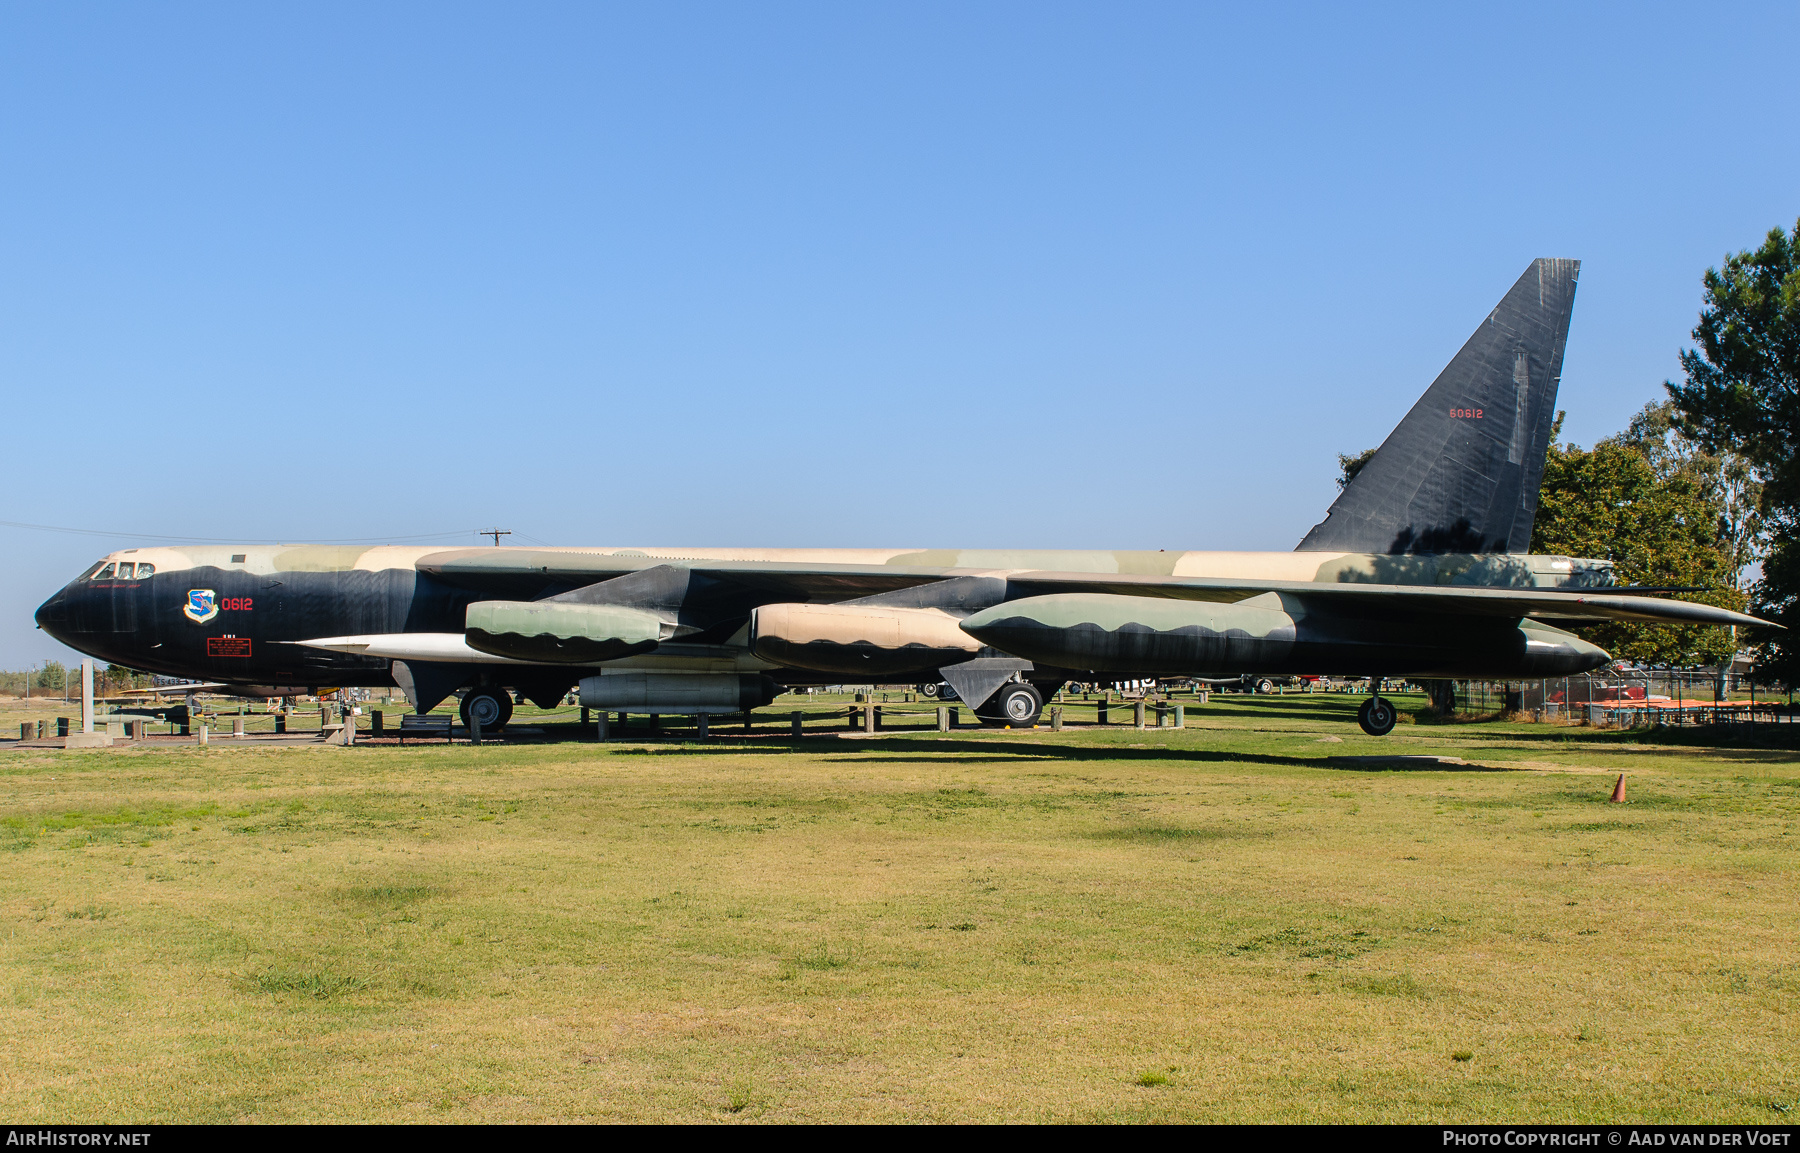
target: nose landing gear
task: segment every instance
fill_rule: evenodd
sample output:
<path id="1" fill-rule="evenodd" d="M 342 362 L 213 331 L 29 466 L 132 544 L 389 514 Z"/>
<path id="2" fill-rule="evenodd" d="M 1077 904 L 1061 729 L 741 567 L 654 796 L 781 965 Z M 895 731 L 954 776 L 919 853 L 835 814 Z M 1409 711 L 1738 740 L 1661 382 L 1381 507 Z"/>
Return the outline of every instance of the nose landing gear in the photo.
<path id="1" fill-rule="evenodd" d="M 1373 695 L 1358 709 L 1358 722 L 1364 732 L 1372 736 L 1385 736 L 1394 728 L 1397 721 L 1397 712 L 1392 703 L 1377 695 Z"/>

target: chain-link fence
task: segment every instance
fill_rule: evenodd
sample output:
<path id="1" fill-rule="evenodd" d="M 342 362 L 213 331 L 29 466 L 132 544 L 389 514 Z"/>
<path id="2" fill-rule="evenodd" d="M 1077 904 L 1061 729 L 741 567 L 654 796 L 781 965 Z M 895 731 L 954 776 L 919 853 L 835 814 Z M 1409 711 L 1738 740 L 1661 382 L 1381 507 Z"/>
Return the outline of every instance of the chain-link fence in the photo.
<path id="1" fill-rule="evenodd" d="M 1454 681 L 1455 711 L 1473 713 L 1504 712 L 1539 721 L 1581 723 L 1612 727 L 1738 723 L 1794 723 L 1792 687 L 1758 682 L 1750 670 L 1644 668 L 1608 671 L 1579 676 L 1508 682 Z"/>

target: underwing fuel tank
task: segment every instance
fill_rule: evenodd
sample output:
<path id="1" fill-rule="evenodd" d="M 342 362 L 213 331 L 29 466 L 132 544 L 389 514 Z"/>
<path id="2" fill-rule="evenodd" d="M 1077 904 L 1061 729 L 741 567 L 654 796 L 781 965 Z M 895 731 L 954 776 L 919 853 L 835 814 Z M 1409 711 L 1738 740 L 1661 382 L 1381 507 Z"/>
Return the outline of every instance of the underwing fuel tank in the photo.
<path id="1" fill-rule="evenodd" d="M 760 606 L 751 614 L 750 647 L 754 655 L 778 665 L 837 675 L 893 675 L 929 670 L 964 661 L 980 650 L 981 644 L 962 629 L 957 618 L 938 609 L 859 605 L 826 605 L 784 603 Z"/>
<path id="2" fill-rule="evenodd" d="M 1300 597 L 1269 593 L 1232 604 L 1104 594 L 1063 594 L 1011 600 L 965 619 L 960 627 L 982 642 L 1019 658 L 1070 669 L 1164 675 L 1220 675 L 1246 672 L 1455 677 L 1476 676 L 1529 678 L 1570 675 L 1599 667 L 1611 660 L 1607 653 L 1569 633 L 1528 619 L 1448 614 L 1396 614 L 1388 619 L 1332 614 L 1311 607 Z"/>
<path id="3" fill-rule="evenodd" d="M 465 640 L 470 647 L 489 654 L 530 662 L 585 663 L 615 659 L 649 651 L 674 632 L 674 626 L 653 613 L 628 607 L 547 601 L 523 602 L 494 600 L 471 603 L 465 613 Z"/>
<path id="4" fill-rule="evenodd" d="M 665 714 L 713 714 L 747 712 L 771 703 L 782 689 L 770 678 L 757 674 L 699 673 L 678 673 L 633 670 L 618 670 L 584 678 L 579 682 L 580 700 L 583 707 Z"/>

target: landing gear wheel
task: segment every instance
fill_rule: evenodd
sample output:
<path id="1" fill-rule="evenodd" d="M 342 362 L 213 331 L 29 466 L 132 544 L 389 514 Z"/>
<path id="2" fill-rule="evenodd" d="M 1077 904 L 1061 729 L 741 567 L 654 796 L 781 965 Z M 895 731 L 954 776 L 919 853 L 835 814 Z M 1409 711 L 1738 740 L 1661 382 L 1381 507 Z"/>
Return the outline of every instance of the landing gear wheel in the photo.
<path id="1" fill-rule="evenodd" d="M 922 696 L 934 699 L 938 697 L 939 693 L 939 686 L 935 683 L 921 685 L 919 690 Z"/>
<path id="2" fill-rule="evenodd" d="M 1371 736 L 1385 736 L 1394 728 L 1397 721 L 1397 712 L 1391 703 L 1380 697 L 1372 697 L 1361 705 L 1358 711 L 1358 722 L 1362 729 Z"/>
<path id="3" fill-rule="evenodd" d="M 463 697 L 459 710 L 464 726 L 472 729 L 474 721 L 479 720 L 483 734 L 497 733 L 504 727 L 512 712 L 512 703 L 509 696 L 501 690 L 488 688 L 472 690 Z"/>
<path id="4" fill-rule="evenodd" d="M 1029 728 L 1037 723 L 1043 707 L 1043 698 L 1031 684 L 1015 683 L 1004 684 L 977 712 L 978 719 L 985 725 L 996 727 Z"/>
<path id="5" fill-rule="evenodd" d="M 1275 687 L 1273 681 L 1267 678 L 1262 678 L 1257 681 L 1255 685 L 1255 690 L 1257 694 L 1268 695 L 1273 693 Z"/>

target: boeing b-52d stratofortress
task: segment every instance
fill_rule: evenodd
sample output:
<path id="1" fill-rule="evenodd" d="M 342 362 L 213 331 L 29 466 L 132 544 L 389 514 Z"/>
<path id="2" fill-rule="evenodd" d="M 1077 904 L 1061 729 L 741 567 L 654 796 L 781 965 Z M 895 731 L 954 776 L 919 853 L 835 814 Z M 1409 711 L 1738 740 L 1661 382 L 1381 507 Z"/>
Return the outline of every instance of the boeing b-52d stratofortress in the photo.
<path id="1" fill-rule="evenodd" d="M 1272 672 L 1415 678 L 1533 678 L 1576 674 L 1608 663 L 1607 653 L 1554 625 L 1608 618 L 1667 623 L 1760 624 L 1748 615 L 1616 588 L 1608 562 L 1524 553 L 1529 546 L 1579 265 L 1570 259 L 1535 260 L 1293 553 L 876 549 L 246 547 L 136 548 L 108 555 L 38 609 L 39 626 L 75 649 L 127 667 L 224 683 L 247 695 L 295 694 L 325 686 L 399 686 L 421 713 L 462 690 L 461 712 L 491 731 L 507 723 L 514 693 L 549 708 L 577 684 L 584 704 L 608 711 L 733 714 L 767 704 L 785 685 L 945 679 L 986 723 L 1028 726 L 1063 682 Z M 1359 713 L 1363 729 L 1379 736 L 1396 723 L 1391 703 L 1372 695 Z"/>

